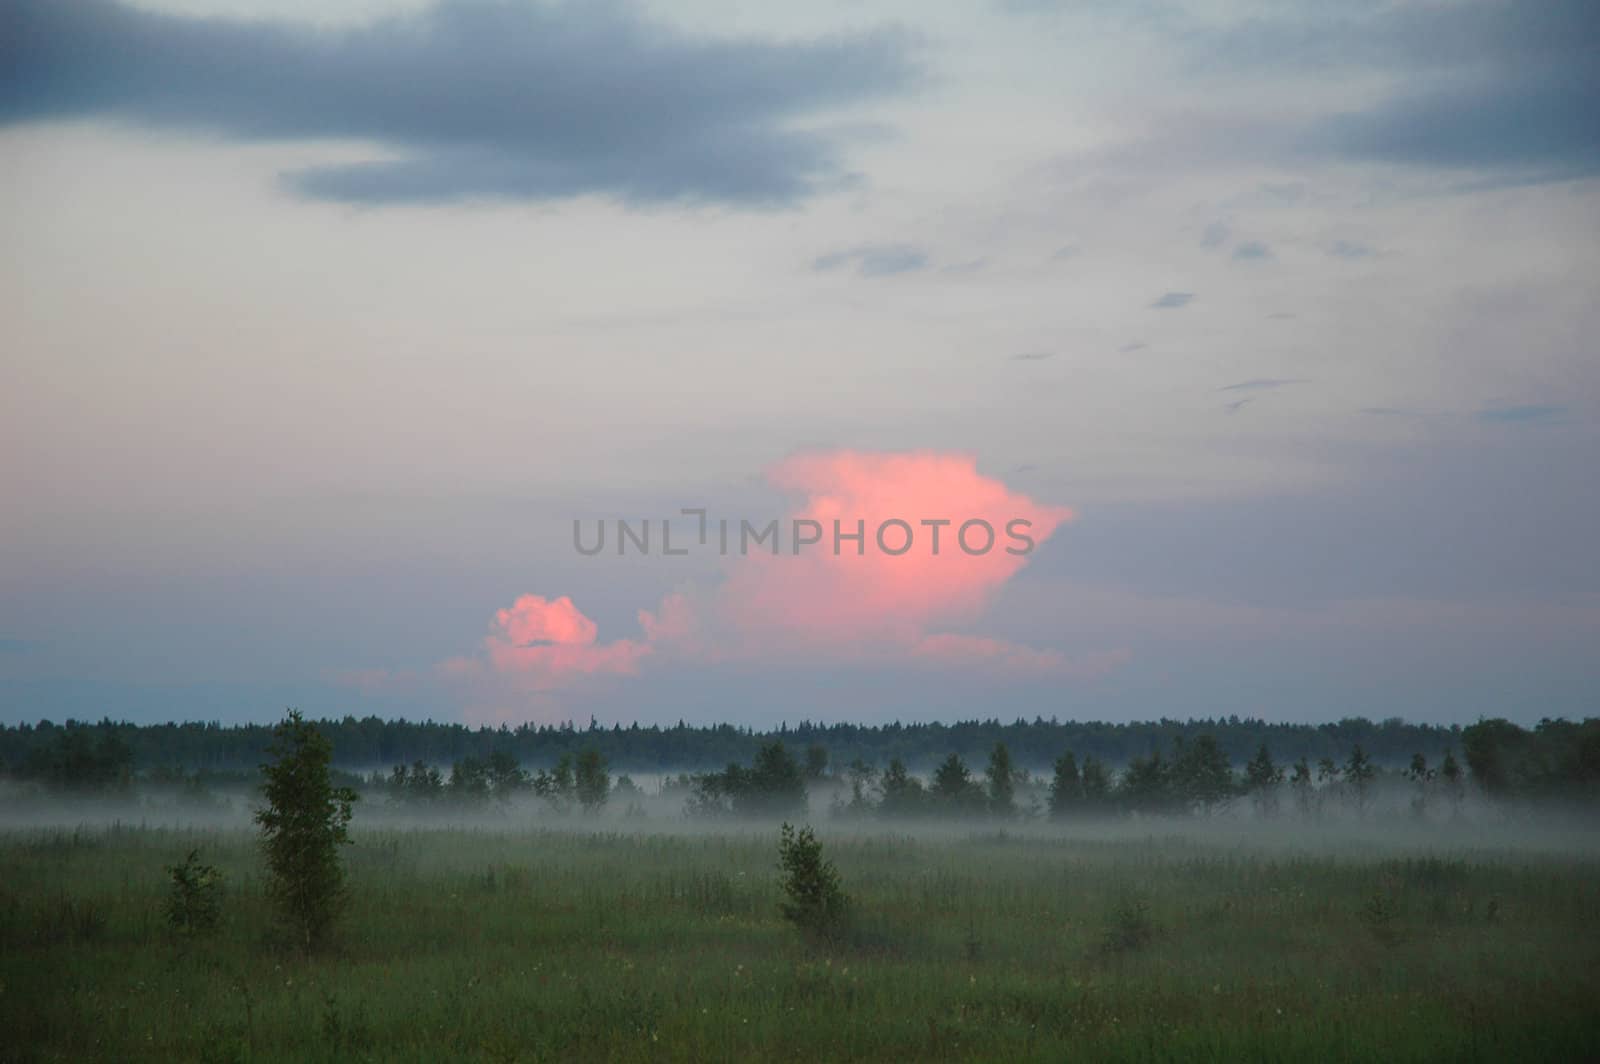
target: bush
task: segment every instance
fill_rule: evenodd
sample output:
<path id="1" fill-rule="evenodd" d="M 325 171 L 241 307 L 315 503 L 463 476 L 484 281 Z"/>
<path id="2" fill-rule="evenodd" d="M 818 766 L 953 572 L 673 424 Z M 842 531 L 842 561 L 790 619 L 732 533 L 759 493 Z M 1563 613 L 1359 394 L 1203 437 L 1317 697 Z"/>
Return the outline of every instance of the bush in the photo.
<path id="1" fill-rule="evenodd" d="M 187 934 L 211 932 L 219 925 L 221 915 L 222 873 L 213 866 L 199 863 L 197 850 L 190 850 L 183 865 L 168 866 L 166 870 L 172 882 L 166 908 L 166 915 L 169 926 L 178 932 Z"/>
<path id="2" fill-rule="evenodd" d="M 1147 944 L 1154 937 L 1154 928 L 1150 917 L 1148 904 L 1141 898 L 1127 894 L 1113 905 L 1110 922 L 1101 940 L 1101 951 L 1105 954 L 1117 954 L 1133 951 Z"/>
<path id="3" fill-rule="evenodd" d="M 820 845 L 809 826 L 797 831 L 787 822 L 781 828 L 779 848 L 780 867 L 784 874 L 782 886 L 787 900 L 781 904 L 782 915 L 814 941 L 832 941 L 842 931 L 848 908 L 848 899 L 840 887 L 838 873 L 832 862 L 823 859 Z"/>

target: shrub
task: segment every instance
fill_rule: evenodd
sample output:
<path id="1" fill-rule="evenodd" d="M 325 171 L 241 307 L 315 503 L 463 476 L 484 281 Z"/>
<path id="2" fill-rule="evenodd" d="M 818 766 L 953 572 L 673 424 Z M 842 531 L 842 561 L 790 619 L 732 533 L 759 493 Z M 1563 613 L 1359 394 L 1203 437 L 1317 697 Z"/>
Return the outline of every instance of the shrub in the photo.
<path id="1" fill-rule="evenodd" d="M 198 850 L 190 850 L 183 864 L 166 867 L 172 884 L 166 907 L 167 923 L 176 931 L 187 934 L 211 932 L 220 923 L 223 874 L 213 866 L 199 863 Z"/>
<path id="2" fill-rule="evenodd" d="M 1119 898 L 1112 908 L 1110 920 L 1101 942 L 1101 951 L 1106 954 L 1115 954 L 1133 951 L 1147 944 L 1154 937 L 1154 928 L 1150 917 L 1148 904 L 1144 899 L 1130 894 Z"/>
<path id="3" fill-rule="evenodd" d="M 786 899 L 781 905 L 782 914 L 809 938 L 819 941 L 832 941 L 843 928 L 849 901 L 840 886 L 838 873 L 832 862 L 823 859 L 820 844 L 809 826 L 797 831 L 787 822 L 781 828 L 779 848 L 780 868 L 784 874 L 782 886 Z"/>

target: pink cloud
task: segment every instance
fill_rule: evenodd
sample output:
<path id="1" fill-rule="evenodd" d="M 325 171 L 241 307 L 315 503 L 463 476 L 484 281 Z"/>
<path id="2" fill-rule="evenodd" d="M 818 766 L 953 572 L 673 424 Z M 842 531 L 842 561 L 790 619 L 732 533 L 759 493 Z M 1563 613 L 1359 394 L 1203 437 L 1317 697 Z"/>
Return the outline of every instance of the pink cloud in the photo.
<path id="1" fill-rule="evenodd" d="M 934 625 L 977 618 L 998 590 L 1027 564 L 1028 554 L 1073 516 L 1068 509 L 1041 504 L 978 472 L 971 456 L 927 452 L 891 453 L 838 451 L 794 456 L 769 471 L 771 481 L 801 498 L 786 524 L 809 520 L 821 526 L 822 541 L 794 556 L 792 549 L 737 559 L 718 597 L 723 616 L 744 642 L 772 647 L 787 642 L 814 652 L 820 647 L 880 644 L 910 648 Z M 864 535 L 860 545 L 843 537 L 858 531 Z"/>
<path id="2" fill-rule="evenodd" d="M 519 678 L 519 687 L 530 690 L 552 690 L 564 685 L 573 678 L 601 674 L 634 674 L 640 660 L 651 652 L 650 644 L 627 639 L 604 644 L 598 642 L 598 627 L 565 596 L 552 600 L 526 593 L 518 597 L 510 607 L 498 610 L 484 642 L 490 664 L 499 675 Z"/>
<path id="3" fill-rule="evenodd" d="M 779 522 L 779 550 L 773 554 L 770 542 L 728 558 L 724 578 L 714 589 L 678 591 L 638 614 L 639 636 L 601 642 L 597 625 L 568 598 L 524 594 L 494 613 L 481 655 L 442 662 L 434 671 L 439 680 L 468 692 L 474 719 L 497 721 L 555 714 L 559 695 L 614 677 L 633 676 L 645 662 L 850 665 L 975 670 L 1025 677 L 1097 675 L 1121 663 L 1115 654 L 1070 660 L 1060 652 L 952 630 L 970 627 L 993 608 L 998 591 L 1027 565 L 1031 552 L 1074 516 L 1068 509 L 1038 502 L 979 472 L 972 456 L 932 452 L 879 453 L 842 450 L 795 455 L 768 470 L 768 479 L 792 498 L 790 510 Z M 822 540 L 795 550 L 794 535 L 801 530 Z"/>

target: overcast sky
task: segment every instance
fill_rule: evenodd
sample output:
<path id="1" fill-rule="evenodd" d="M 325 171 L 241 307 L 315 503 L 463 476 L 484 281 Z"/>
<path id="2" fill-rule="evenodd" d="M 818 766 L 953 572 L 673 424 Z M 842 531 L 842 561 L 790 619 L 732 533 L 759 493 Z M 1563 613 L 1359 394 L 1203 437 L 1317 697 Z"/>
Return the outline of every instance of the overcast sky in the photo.
<path id="1" fill-rule="evenodd" d="M 1592 2 L 1168 3 L 1158 1 L 818 4 L 0 0 L 0 719 L 271 720 L 284 709 L 472 721 L 736 721 L 1256 715 L 1283 721 L 1394 715 L 1431 722 L 1600 712 L 1600 285 L 1600 13 Z M 733 519 L 1027 517 L 1039 542 L 1027 556 L 864 558 L 674 556 L 579 555 L 573 519 L 674 517 L 674 545 L 693 528 L 684 506 Z"/>

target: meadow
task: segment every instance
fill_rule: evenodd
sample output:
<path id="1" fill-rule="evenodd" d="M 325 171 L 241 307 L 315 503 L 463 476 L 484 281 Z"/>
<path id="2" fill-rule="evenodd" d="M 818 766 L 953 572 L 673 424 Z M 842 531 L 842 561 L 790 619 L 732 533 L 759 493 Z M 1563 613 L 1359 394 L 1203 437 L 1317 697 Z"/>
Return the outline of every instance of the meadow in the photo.
<path id="1" fill-rule="evenodd" d="M 1319 838 L 1297 829 L 1152 821 L 997 829 L 993 825 L 854 828 L 812 819 L 853 903 L 849 931 L 829 946 L 808 943 L 780 917 L 775 825 L 701 826 L 669 820 L 458 825 L 359 824 L 345 849 L 351 900 L 331 951 L 304 957 L 276 934 L 254 837 L 245 827 L 98 826 L 5 829 L 0 840 L 0 1060 L 347 1060 L 1415 1060 L 1600 1059 L 1600 863 L 1588 837 L 1506 825 L 1406 833 L 1366 825 Z M 176 934 L 163 919 L 169 866 L 195 847 L 226 876 L 222 926 L 211 935 Z"/>

